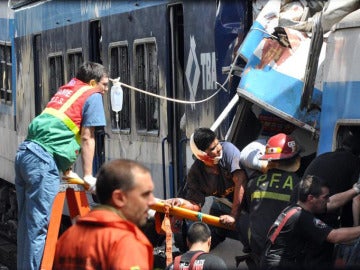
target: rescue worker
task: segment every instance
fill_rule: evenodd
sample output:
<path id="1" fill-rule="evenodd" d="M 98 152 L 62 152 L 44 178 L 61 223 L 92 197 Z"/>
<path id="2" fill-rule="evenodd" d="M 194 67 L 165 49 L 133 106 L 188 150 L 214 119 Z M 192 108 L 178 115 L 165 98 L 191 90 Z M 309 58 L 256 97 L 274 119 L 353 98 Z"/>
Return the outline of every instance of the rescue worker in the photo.
<path id="1" fill-rule="evenodd" d="M 209 228 L 205 223 L 201 222 L 195 222 L 190 225 L 187 234 L 187 243 L 189 250 L 185 253 L 174 258 L 174 262 L 167 267 L 166 270 L 194 269 L 201 270 L 219 270 L 228 269 L 223 259 L 215 255 L 209 253 L 211 244 L 211 232 Z"/>
<path id="2" fill-rule="evenodd" d="M 26 140 L 19 146 L 15 160 L 15 180 L 18 209 L 17 252 L 17 269 L 40 269 L 41 263 L 53 201 L 59 190 L 61 172 L 66 176 L 80 178 L 77 174 L 73 172 L 71 168 L 81 151 L 83 178 L 90 188 L 94 187 L 96 180 L 93 176 L 93 161 L 95 146 L 94 129 L 97 127 L 106 125 L 102 96 L 108 89 L 108 75 L 106 70 L 102 65 L 91 62 L 87 62 L 79 67 L 76 77 L 60 88 L 51 99 L 42 113 L 32 120 L 29 126 Z"/>
<path id="3" fill-rule="evenodd" d="M 53 269 L 66 269 L 70 270 L 89 269 L 105 270 L 110 269 L 139 269 L 150 270 L 154 268 L 153 247 L 139 227 L 144 226 L 147 222 L 149 207 L 156 202 L 153 195 L 154 187 L 150 170 L 137 162 L 131 160 L 117 159 L 104 164 L 99 171 L 96 184 L 96 193 L 101 204 L 97 206 L 85 216 L 79 218 L 76 223 L 62 234 L 57 243 Z"/>
<path id="4" fill-rule="evenodd" d="M 360 132 L 358 127 L 343 128 L 339 132 L 339 146 L 335 151 L 323 153 L 314 159 L 305 170 L 304 175 L 315 175 L 325 180 L 330 190 L 330 195 L 345 191 L 351 188 L 358 180 L 360 172 Z M 350 201 L 342 207 L 331 213 L 324 213 L 318 214 L 315 216 L 334 228 L 355 226 L 359 226 L 360 206 L 360 196 L 356 196 L 352 201 Z M 325 242 L 320 246 L 316 245 L 309 247 L 312 251 L 308 253 L 310 257 L 307 259 L 318 265 L 329 266 L 333 266 L 335 262 L 334 249 L 334 244 L 329 242 Z M 342 253 L 347 253 L 353 247 L 348 244 L 338 246 L 339 256 L 348 257 Z"/>
<path id="5" fill-rule="evenodd" d="M 319 265 L 315 268 L 313 263 L 308 261 L 309 245 L 315 243 L 320 246 L 325 241 L 333 243 L 344 243 L 360 237 L 360 226 L 352 227 L 346 227 L 335 229 L 313 216 L 316 214 L 332 211 L 339 208 L 354 197 L 358 195 L 360 191 L 360 183 L 356 183 L 353 188 L 341 193 L 338 193 L 330 197 L 329 188 L 323 179 L 312 175 L 308 175 L 303 178 L 299 184 L 297 204 L 285 208 L 279 215 L 269 230 L 265 251 L 262 255 L 260 265 L 260 269 L 333 269 L 330 267 L 323 267 Z"/>
<path id="6" fill-rule="evenodd" d="M 289 203 L 294 187 L 301 181 L 296 173 L 300 166 L 300 162 L 301 158 L 299 154 L 300 148 L 294 138 L 283 133 L 279 133 L 269 138 L 262 152 L 263 155 L 259 156 L 259 160 L 264 162 L 263 167 L 265 172 L 262 174 L 249 179 L 246 190 L 246 197 L 245 206 L 249 214 L 249 240 L 252 258 L 256 266 L 258 265 L 261 254 L 265 247 L 266 238 L 268 231 L 276 218 L 279 214 Z"/>

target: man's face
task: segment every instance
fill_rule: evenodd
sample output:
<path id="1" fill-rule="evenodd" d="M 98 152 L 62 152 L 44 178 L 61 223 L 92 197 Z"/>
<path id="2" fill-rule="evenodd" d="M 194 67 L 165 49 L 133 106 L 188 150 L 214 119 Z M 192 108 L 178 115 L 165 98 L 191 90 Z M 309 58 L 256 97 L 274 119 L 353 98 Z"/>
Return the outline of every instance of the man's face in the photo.
<path id="1" fill-rule="evenodd" d="M 216 138 L 205 151 L 208 156 L 212 157 L 212 158 L 221 156 L 222 147 L 217 138 Z"/>
<path id="2" fill-rule="evenodd" d="M 216 138 L 204 152 L 206 153 L 200 157 L 199 158 L 206 166 L 210 166 L 210 167 L 218 165 L 217 164 L 222 156 L 222 147 L 217 138 Z"/>
<path id="3" fill-rule="evenodd" d="M 317 197 L 313 197 L 313 201 L 312 212 L 315 213 L 322 213 L 326 212 L 327 206 L 328 201 L 329 203 L 330 192 L 329 194 L 329 189 L 326 187 L 322 187 L 322 191 L 321 195 Z"/>
<path id="4" fill-rule="evenodd" d="M 102 92 L 102 94 L 103 94 L 108 91 L 109 78 L 107 76 L 103 76 L 99 82 L 98 81 L 97 86 L 99 86 L 101 88 Z"/>
<path id="5" fill-rule="evenodd" d="M 149 206 L 155 203 L 153 192 L 154 187 L 152 179 L 150 173 L 135 172 L 135 187 L 128 191 L 124 192 L 125 200 L 125 204 L 121 211 L 127 219 L 135 224 L 140 227 L 146 224 L 147 219 L 148 215 Z"/>

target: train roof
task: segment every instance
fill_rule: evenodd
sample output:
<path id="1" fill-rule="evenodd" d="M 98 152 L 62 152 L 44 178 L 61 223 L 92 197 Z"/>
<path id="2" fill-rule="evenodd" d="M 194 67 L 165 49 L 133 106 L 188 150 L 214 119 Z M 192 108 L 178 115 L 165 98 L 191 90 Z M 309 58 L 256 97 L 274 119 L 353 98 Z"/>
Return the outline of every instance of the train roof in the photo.
<path id="1" fill-rule="evenodd" d="M 57 28 L 84 21 L 93 20 L 115 14 L 130 12 L 154 6 L 166 4 L 169 2 L 165 0 L 139 1 L 64 1 L 49 0 L 45 1 L 23 1 L 21 5 L 17 5 L 17 8 L 13 8 L 15 12 L 16 28 L 17 37 L 23 36 L 41 31 Z"/>

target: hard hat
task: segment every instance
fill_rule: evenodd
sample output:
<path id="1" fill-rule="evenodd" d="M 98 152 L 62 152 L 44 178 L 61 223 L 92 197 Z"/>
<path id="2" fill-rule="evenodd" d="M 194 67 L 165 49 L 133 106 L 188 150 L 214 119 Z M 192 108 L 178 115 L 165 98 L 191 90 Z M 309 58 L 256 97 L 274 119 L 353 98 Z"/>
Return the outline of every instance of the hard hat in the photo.
<path id="1" fill-rule="evenodd" d="M 287 159 L 291 158 L 299 153 L 300 150 L 297 143 L 296 142 L 292 137 L 283 133 L 279 133 L 279 134 L 273 136 L 268 139 L 265 150 L 265 155 L 261 156 L 260 159 L 263 160 L 276 160 Z"/>

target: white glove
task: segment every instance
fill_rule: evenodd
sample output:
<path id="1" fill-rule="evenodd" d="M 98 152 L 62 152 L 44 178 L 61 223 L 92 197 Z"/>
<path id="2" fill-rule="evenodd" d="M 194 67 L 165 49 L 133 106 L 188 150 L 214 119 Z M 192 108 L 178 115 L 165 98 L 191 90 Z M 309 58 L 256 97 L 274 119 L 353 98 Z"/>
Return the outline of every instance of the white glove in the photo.
<path id="1" fill-rule="evenodd" d="M 258 159 L 263 155 L 265 154 L 266 143 L 266 139 L 260 139 L 253 141 L 246 146 L 241 150 L 240 157 L 240 163 L 246 167 L 250 169 L 259 171 L 264 172 L 266 171 L 266 167 L 268 163 L 267 161 L 262 160 Z"/>
<path id="2" fill-rule="evenodd" d="M 97 178 L 96 178 L 91 175 L 85 175 L 83 178 L 83 179 L 88 186 L 89 184 L 89 188 L 88 189 L 91 193 L 96 194 L 96 184 Z"/>
<path id="3" fill-rule="evenodd" d="M 79 175 L 71 170 L 69 170 L 65 172 L 64 173 L 62 177 L 63 180 L 77 179 L 81 179 Z"/>

